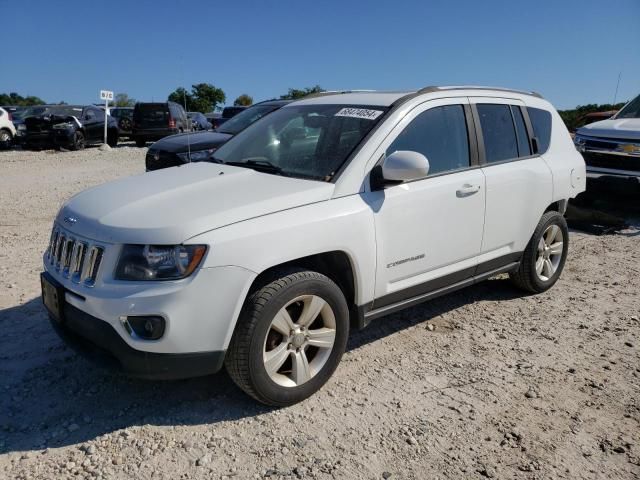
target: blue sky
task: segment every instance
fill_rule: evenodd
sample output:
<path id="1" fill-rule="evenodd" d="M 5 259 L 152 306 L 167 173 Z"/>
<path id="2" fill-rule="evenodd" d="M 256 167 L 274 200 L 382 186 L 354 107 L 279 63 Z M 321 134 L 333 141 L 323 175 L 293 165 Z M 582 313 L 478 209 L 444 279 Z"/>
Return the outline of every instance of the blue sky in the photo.
<path id="1" fill-rule="evenodd" d="M 347 1 L 306 2 L 301 0 L 259 1 L 150 1 L 0 0 L 4 45 L 0 69 L 0 91 L 36 95 L 50 102 L 88 103 L 97 101 L 100 88 L 129 93 L 131 97 L 146 101 L 163 99 L 177 87 L 206 81 L 224 89 L 229 104 L 241 93 L 248 93 L 257 101 L 279 96 L 291 87 L 300 88 L 317 84 L 326 89 L 410 89 L 428 85 L 479 84 L 538 90 L 559 108 L 570 108 L 579 104 L 612 102 L 619 73 L 622 72 L 618 100 L 626 100 L 640 93 L 640 0 L 589 1 L 585 0 L 483 0 Z"/>

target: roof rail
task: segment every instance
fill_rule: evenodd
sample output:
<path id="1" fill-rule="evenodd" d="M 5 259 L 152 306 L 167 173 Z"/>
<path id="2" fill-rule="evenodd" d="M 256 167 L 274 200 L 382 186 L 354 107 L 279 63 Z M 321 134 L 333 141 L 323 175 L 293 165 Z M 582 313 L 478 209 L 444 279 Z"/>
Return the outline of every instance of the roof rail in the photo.
<path id="1" fill-rule="evenodd" d="M 329 95 L 344 94 L 364 92 L 375 92 L 375 90 L 359 89 L 352 89 L 350 90 L 331 90 L 312 93 L 303 97 L 300 97 L 299 100 L 320 97 Z"/>
<path id="2" fill-rule="evenodd" d="M 543 98 L 541 94 L 533 91 L 525 91 L 521 90 L 497 87 L 469 86 L 428 86 L 418 90 L 418 94 L 431 93 L 440 91 L 457 90 L 490 90 L 514 93 L 523 94 L 533 96 L 539 98 Z"/>

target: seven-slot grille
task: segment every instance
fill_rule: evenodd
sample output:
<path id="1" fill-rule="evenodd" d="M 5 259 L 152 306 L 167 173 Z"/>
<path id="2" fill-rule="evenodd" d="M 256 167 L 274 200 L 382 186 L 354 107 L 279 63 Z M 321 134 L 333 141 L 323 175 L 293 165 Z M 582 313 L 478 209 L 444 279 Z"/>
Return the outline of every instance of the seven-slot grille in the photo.
<path id="1" fill-rule="evenodd" d="M 56 226 L 53 230 L 49 244 L 47 260 L 63 277 L 70 278 L 75 283 L 81 283 L 87 286 L 94 286 L 104 251 L 103 247 L 91 244 L 90 242 L 77 238 L 61 229 Z"/>

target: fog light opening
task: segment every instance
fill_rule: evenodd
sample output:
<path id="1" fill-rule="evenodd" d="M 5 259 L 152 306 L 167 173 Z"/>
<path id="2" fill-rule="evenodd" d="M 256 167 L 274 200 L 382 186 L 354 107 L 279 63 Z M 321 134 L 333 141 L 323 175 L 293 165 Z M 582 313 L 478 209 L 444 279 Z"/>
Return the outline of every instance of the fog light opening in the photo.
<path id="1" fill-rule="evenodd" d="M 166 322 L 164 318 L 160 316 L 127 316 L 121 318 L 122 323 L 129 334 L 134 338 L 149 340 L 156 340 L 160 338 L 164 335 Z"/>

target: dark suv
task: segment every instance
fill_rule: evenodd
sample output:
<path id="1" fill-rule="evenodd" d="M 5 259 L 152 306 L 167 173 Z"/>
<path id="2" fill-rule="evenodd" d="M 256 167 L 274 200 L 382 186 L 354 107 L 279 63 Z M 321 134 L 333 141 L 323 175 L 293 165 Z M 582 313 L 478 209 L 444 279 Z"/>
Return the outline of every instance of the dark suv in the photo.
<path id="1" fill-rule="evenodd" d="M 230 119 L 215 131 L 203 131 L 190 134 L 176 135 L 164 138 L 153 144 L 149 148 L 146 155 L 146 170 L 149 171 L 181 165 L 192 162 L 211 161 L 214 151 L 235 135 L 263 117 L 291 102 L 291 100 L 272 100 L 259 103 L 247 108 L 243 108 L 239 114 Z"/>
<path id="2" fill-rule="evenodd" d="M 133 113 L 132 131 L 132 135 L 138 147 L 144 147 L 147 141 L 154 141 L 170 135 L 191 131 L 191 122 L 187 117 L 185 110 L 178 104 L 170 101 L 161 103 L 150 103 L 142 102 L 136 103 Z"/>

